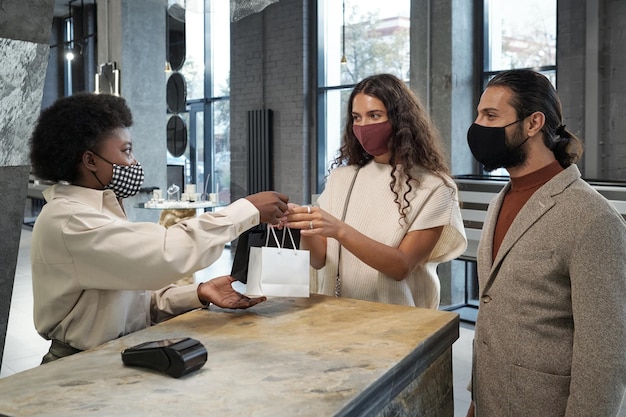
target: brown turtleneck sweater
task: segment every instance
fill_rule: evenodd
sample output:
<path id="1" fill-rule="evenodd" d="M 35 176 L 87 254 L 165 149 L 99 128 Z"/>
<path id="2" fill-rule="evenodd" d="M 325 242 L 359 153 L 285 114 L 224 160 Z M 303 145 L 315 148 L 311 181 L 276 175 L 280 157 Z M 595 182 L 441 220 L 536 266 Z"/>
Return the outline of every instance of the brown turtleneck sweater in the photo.
<path id="1" fill-rule="evenodd" d="M 502 242 L 510 226 L 521 209 L 533 194 L 538 189 L 563 170 L 558 161 L 554 162 L 538 170 L 523 176 L 515 178 L 511 178 L 511 186 L 504 198 L 498 217 L 493 239 L 493 248 L 492 259 L 495 259 Z"/>

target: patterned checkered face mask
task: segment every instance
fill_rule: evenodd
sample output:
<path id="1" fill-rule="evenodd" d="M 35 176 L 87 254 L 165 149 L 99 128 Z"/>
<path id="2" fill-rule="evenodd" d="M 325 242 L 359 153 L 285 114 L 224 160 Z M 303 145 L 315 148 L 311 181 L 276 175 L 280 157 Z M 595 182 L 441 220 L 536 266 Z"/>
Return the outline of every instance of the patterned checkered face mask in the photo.
<path id="1" fill-rule="evenodd" d="M 107 188 L 112 190 L 118 198 L 124 198 L 131 197 L 137 194 L 143 184 L 144 178 L 144 173 L 141 165 L 138 161 L 135 165 L 124 166 L 126 165 L 119 165 L 111 162 L 92 151 L 96 155 L 113 166 L 113 172 L 111 180 L 109 184 L 105 186 L 99 179 L 94 172 L 93 174 L 103 187 Z"/>
<path id="2" fill-rule="evenodd" d="M 106 187 L 114 191 L 115 195 L 119 198 L 125 198 L 133 196 L 137 194 L 143 184 L 144 178 L 144 173 L 141 165 L 138 161 L 137 164 L 128 166 L 113 164 L 113 175 L 111 181 Z"/>

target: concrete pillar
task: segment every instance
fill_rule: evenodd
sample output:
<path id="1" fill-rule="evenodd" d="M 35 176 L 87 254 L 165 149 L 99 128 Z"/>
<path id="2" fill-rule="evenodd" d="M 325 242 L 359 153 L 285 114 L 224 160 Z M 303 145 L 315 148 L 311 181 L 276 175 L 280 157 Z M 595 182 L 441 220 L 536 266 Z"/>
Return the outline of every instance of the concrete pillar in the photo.
<path id="1" fill-rule="evenodd" d="M 98 2 L 98 65 L 108 62 L 116 62 L 120 73 L 120 95 L 126 99 L 133 114 L 133 125 L 131 129 L 134 153 L 143 166 L 145 173 L 144 187 L 156 186 L 164 190 L 167 188 L 166 167 L 167 158 L 166 135 L 167 112 L 166 105 L 166 75 L 165 71 L 166 19 L 167 0 L 104 0 Z M 158 221 L 159 212 L 155 210 L 138 209 L 134 207 L 137 203 L 148 200 L 150 196 L 139 193 L 136 197 L 125 199 L 125 206 L 129 219 L 133 221 Z"/>
<path id="2" fill-rule="evenodd" d="M 456 175 L 472 173 L 473 159 L 467 147 L 466 133 L 474 118 L 474 110 L 476 106 L 475 75 L 480 69 L 475 67 L 475 50 L 473 38 L 474 30 L 473 7 L 472 2 L 461 0 L 411 0 L 411 62 L 410 85 L 426 106 L 440 131 L 446 145 L 452 173 Z M 458 149 L 462 151 L 451 152 Z"/>
<path id="3" fill-rule="evenodd" d="M 455 175 L 472 173 L 474 161 L 467 147 L 466 133 L 473 120 L 477 101 L 475 90 L 475 75 L 479 69 L 475 62 L 475 47 L 473 42 L 474 24 L 472 2 L 461 0 L 411 0 L 411 62 L 410 85 L 429 111 L 442 136 L 446 149 L 451 171 Z M 446 263 L 439 266 L 438 273 L 441 284 L 441 305 L 449 305 L 463 299 L 464 289 L 463 280 L 452 280 L 452 276 L 463 276 L 463 267 L 461 263 Z"/>
<path id="4" fill-rule="evenodd" d="M 0 305 L 0 364 L 3 355 L 21 232 L 28 181 L 28 176 L 30 171 L 28 141 L 41 107 L 44 80 L 48 61 L 50 32 L 53 13 L 54 0 L 3 0 L 0 9 L 0 77 L 2 81 L 0 99 L 0 118 L 3 122 L 0 127 L 0 211 L 2 218 L 0 225 Z"/>
<path id="5" fill-rule="evenodd" d="M 581 136 L 584 132 L 585 96 L 585 46 L 586 36 L 585 31 L 580 29 L 586 26 L 586 0 L 560 0 L 557 4 L 558 9 L 557 20 L 557 37 L 558 41 L 557 56 L 557 83 L 556 87 L 563 106 L 563 112 L 568 129 Z M 584 161 L 578 164 L 584 172 Z"/>
<path id="6" fill-rule="evenodd" d="M 626 77 L 622 69 L 626 61 L 626 44 L 623 37 L 626 32 L 626 3 L 622 0 L 603 1 L 597 0 L 559 0 L 557 30 L 558 41 L 557 56 L 557 90 L 562 103 L 565 122 L 568 129 L 583 139 L 585 149 L 582 160 L 578 164 L 584 177 L 590 179 L 615 180 L 626 180 L 626 168 L 623 162 L 626 155 L 626 144 L 623 133 L 626 126 Z"/>

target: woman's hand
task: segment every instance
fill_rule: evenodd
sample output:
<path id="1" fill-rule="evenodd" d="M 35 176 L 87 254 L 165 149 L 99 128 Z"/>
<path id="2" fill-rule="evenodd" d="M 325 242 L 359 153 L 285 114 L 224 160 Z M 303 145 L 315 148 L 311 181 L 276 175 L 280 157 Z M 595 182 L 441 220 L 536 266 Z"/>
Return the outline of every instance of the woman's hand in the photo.
<path id="1" fill-rule="evenodd" d="M 319 228 L 315 233 L 315 224 L 321 224 L 321 220 L 317 220 L 313 223 L 314 219 L 322 219 L 324 211 L 316 207 L 308 206 L 300 206 L 289 202 L 288 207 L 288 215 L 284 218 L 280 220 L 284 226 L 302 230 L 299 235 L 301 235 L 300 248 L 310 250 L 310 264 L 313 268 L 318 269 L 322 268 L 325 264 L 326 256 L 326 237 Z"/>
<path id="2" fill-rule="evenodd" d="M 318 207 L 302 206 L 290 208 L 288 212 L 286 227 L 301 229 L 301 237 L 308 239 L 307 244 L 314 247 L 310 241 L 321 239 L 327 237 L 334 238 L 346 249 L 369 266 L 398 281 L 402 280 L 420 264 L 427 262 L 443 231 L 443 226 L 420 230 L 411 231 L 405 235 L 398 247 L 392 247 L 368 237 L 350 225 L 340 220 Z M 316 248 L 315 255 L 311 249 L 311 265 L 318 269 L 324 265 L 325 259 L 316 255 L 326 252 L 326 244 L 324 240 L 323 247 L 323 252 Z"/>
<path id="3" fill-rule="evenodd" d="M 310 206 L 294 206 L 290 205 L 285 226 L 301 230 L 301 236 L 319 236 L 332 237 L 337 239 L 340 233 L 343 222 L 318 207 Z"/>
<path id="4" fill-rule="evenodd" d="M 221 276 L 199 284 L 197 291 L 199 300 L 204 303 L 211 303 L 223 308 L 238 309 L 246 309 L 266 300 L 266 297 L 250 298 L 234 290 L 231 284 L 236 280 L 231 276 Z"/>

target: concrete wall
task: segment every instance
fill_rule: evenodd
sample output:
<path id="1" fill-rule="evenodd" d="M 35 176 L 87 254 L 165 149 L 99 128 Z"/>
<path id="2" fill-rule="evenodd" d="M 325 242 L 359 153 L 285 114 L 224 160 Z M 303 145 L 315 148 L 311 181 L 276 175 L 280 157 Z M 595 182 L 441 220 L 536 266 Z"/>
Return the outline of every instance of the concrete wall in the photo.
<path id="1" fill-rule="evenodd" d="M 4 0 L 0 8 L 0 70 L 0 121 L 0 210 L 2 217 L 0 224 L 0 302 L 0 364 L 3 355 L 22 224 L 24 216 L 24 206 L 30 168 L 28 160 L 28 139 L 40 110 L 49 50 L 48 44 L 54 4 L 53 0 Z"/>
<path id="2" fill-rule="evenodd" d="M 310 201 L 310 168 L 312 164 L 310 153 L 310 136 L 314 129 L 310 116 L 309 95 L 315 93 L 309 83 L 310 71 L 312 71 L 311 57 L 308 51 L 310 45 L 308 15 L 309 5 L 307 1 L 280 1 L 269 6 L 262 12 L 251 15 L 231 24 L 231 191 L 233 199 L 247 195 L 247 111 L 265 108 L 273 110 L 274 122 L 273 139 L 274 189 L 289 195 L 292 201 L 299 204 Z"/>
<path id="3" fill-rule="evenodd" d="M 563 111 L 567 127 L 585 141 L 584 157 L 580 165 L 584 177 L 593 179 L 616 180 L 626 180 L 626 135 L 626 74 L 623 69 L 626 64 L 626 0 L 558 0 L 557 89 L 563 104 Z"/>
<path id="4" fill-rule="evenodd" d="M 625 73 L 626 63 L 626 0 L 612 0 L 603 2 L 604 4 L 600 22 L 602 44 L 600 61 L 601 75 L 601 107 L 602 123 L 600 132 L 604 142 L 602 156 L 601 154 L 602 177 L 606 178 L 626 180 L 626 125 L 626 77 Z"/>

